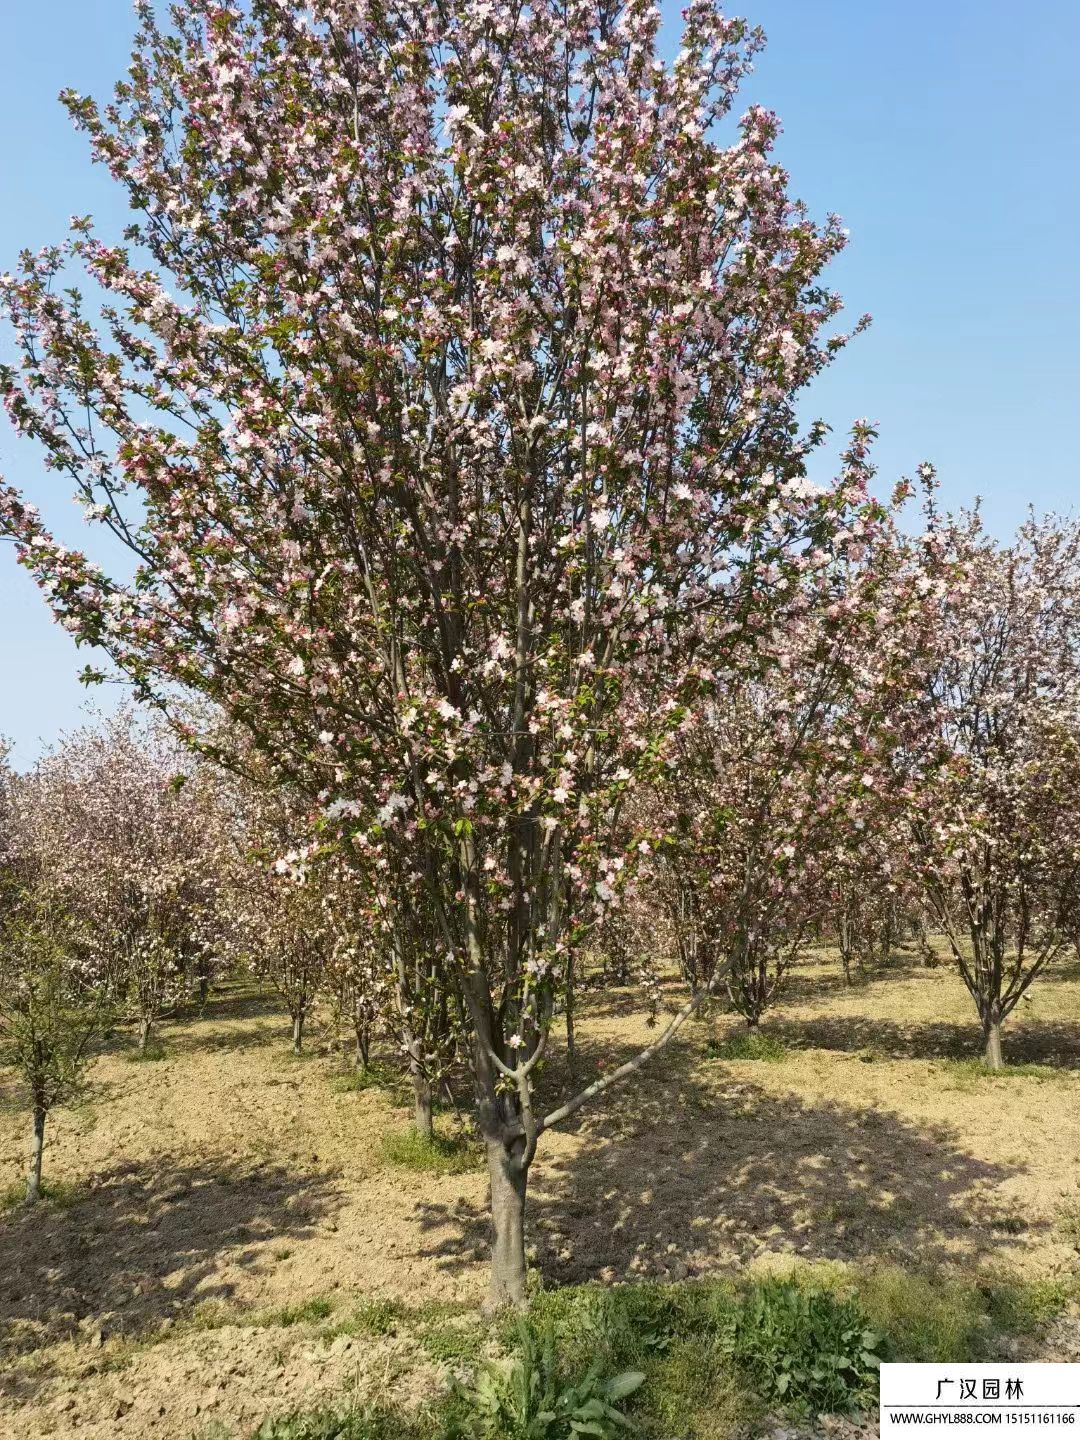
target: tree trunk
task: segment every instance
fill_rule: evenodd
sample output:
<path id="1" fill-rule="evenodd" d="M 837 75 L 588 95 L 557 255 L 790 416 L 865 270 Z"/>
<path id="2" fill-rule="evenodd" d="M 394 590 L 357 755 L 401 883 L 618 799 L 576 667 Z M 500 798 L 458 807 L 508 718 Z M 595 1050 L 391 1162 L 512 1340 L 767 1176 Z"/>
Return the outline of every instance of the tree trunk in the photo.
<path id="1" fill-rule="evenodd" d="M 302 1053 L 303 1032 L 304 1024 L 304 1015 L 301 1010 L 293 1016 L 293 1040 L 292 1049 L 294 1054 L 298 1056 Z"/>
<path id="2" fill-rule="evenodd" d="M 489 1294 L 484 1308 L 491 1312 L 505 1307 L 524 1308 L 526 1299 L 526 1270 L 524 1223 L 527 1182 L 527 1169 L 517 1169 L 515 1158 L 521 1142 L 512 1152 L 499 1140 L 489 1140 L 487 1144 L 493 1235 L 492 1264 Z"/>
<path id="3" fill-rule="evenodd" d="M 43 1146 L 46 1118 L 46 1109 L 39 1105 L 34 1108 L 31 1159 L 25 1198 L 26 1205 L 34 1204 L 41 1198 L 41 1185 Z"/>
<path id="4" fill-rule="evenodd" d="M 573 954 L 572 950 L 567 960 L 566 981 L 566 1041 L 568 1064 L 572 1074 L 574 1069 L 576 1056 L 575 1020 L 574 1003 L 574 971 Z"/>
<path id="5" fill-rule="evenodd" d="M 1001 1040 L 1001 1023 L 999 1018 L 989 1015 L 984 1021 L 984 1034 L 985 1062 L 988 1067 L 994 1070 L 999 1070 L 1003 1068 L 1003 1060 Z"/>
<path id="6" fill-rule="evenodd" d="M 140 1055 L 146 1054 L 149 1044 L 152 1022 L 150 1017 L 143 1014 L 140 1018 L 138 1045 L 138 1051 Z"/>
<path id="7" fill-rule="evenodd" d="M 758 1027 L 760 1018 L 759 1014 L 755 1013 L 752 1013 L 745 1016 L 746 1024 L 748 1030 L 754 1030 Z"/>
<path id="8" fill-rule="evenodd" d="M 208 1001 L 209 989 L 209 976 L 205 973 L 200 975 L 198 990 L 200 1011 L 204 1010 Z"/>
<path id="9" fill-rule="evenodd" d="M 430 1082 L 421 1072 L 418 1066 L 413 1065 L 412 1075 L 414 1094 L 414 1113 L 416 1130 L 427 1140 L 431 1141 L 433 1137 L 433 1100 Z"/>

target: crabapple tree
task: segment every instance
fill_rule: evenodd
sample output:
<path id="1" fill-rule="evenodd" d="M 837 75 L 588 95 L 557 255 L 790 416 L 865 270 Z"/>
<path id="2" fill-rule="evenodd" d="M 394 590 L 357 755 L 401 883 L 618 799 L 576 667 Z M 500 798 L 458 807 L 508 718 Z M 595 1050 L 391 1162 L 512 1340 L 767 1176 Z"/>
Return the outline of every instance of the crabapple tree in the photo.
<path id="1" fill-rule="evenodd" d="M 700 698 L 687 706 L 670 745 L 654 801 L 667 826 L 656 875 L 683 972 L 699 984 L 725 964 L 727 993 L 733 1007 L 752 1027 L 775 998 L 791 965 L 826 917 L 838 862 L 867 835 L 866 819 L 876 807 L 875 772 L 888 741 L 887 698 L 909 665 L 909 646 L 925 608 L 916 571 L 906 562 L 893 513 L 909 488 L 899 487 L 890 510 L 868 502 L 837 541 L 831 563 L 810 571 L 755 645 L 753 663 L 704 670 Z M 846 459 L 849 475 L 868 479 L 869 427 L 858 428 Z"/>
<path id="2" fill-rule="evenodd" d="M 3 288 L 23 362 L 2 375 L 10 417 L 74 483 L 88 516 L 132 549 L 135 580 L 59 544 L 16 488 L 0 491 L 0 524 L 76 639 L 103 649 L 140 695 L 167 709 L 180 689 L 204 695 L 264 758 L 270 775 L 322 809 L 318 845 L 338 845 L 366 875 L 388 935 L 468 1017 L 478 1121 L 488 1152 L 494 1232 L 492 1303 L 523 1300 L 526 1179 L 540 1134 L 627 1073 L 622 1066 L 542 1116 L 533 1092 L 573 941 L 617 901 L 648 841 L 622 822 L 696 679 L 696 648 L 707 627 L 715 666 L 737 671 L 799 575 L 821 563 L 863 499 L 859 476 L 819 489 L 806 482 L 806 456 L 824 427 L 799 434 L 794 400 L 848 338 L 831 330 L 840 302 L 820 278 L 845 241 L 839 220 L 812 221 L 771 153 L 778 121 L 757 105 L 735 120 L 731 106 L 761 37 L 710 0 L 691 0 L 674 60 L 661 59 L 658 11 L 642 0 L 356 5 L 345 0 L 179 0 L 165 26 L 143 0 L 132 68 L 108 107 L 71 93 L 65 103 L 139 214 L 121 245 L 106 243 L 83 216 L 66 243 L 25 257 Z M 80 264 L 108 299 L 97 321 L 66 277 Z"/>
<path id="3" fill-rule="evenodd" d="M 1001 546 L 987 535 L 977 510 L 938 524 L 941 545 L 953 555 L 962 580 L 943 597 L 937 617 L 935 662 L 908 720 L 907 749 L 908 821 L 919 878 L 979 1014 L 987 1064 L 996 1069 L 1002 1065 L 1001 1025 L 1040 973 L 1065 947 L 1080 901 L 1080 522 L 1049 519 L 1025 523 L 1013 544 Z"/>
<path id="4" fill-rule="evenodd" d="M 49 1111 L 77 1093 L 83 1081 L 92 1043 L 110 1019 L 110 977 L 53 887 L 36 851 L 37 809 L 42 797 L 34 777 L 18 777 L 7 771 L 0 757 L 0 1057 L 15 1067 L 29 1096 L 32 1115 L 32 1141 L 26 1192 L 27 1205 L 41 1198 L 44 1139 Z"/>
<path id="5" fill-rule="evenodd" d="M 145 1053 L 155 1023 L 182 999 L 190 970 L 212 951 L 217 924 L 214 808 L 187 755 L 165 733 L 142 722 L 128 709 L 69 737 L 42 759 L 34 774 L 36 800 L 32 838 L 35 855 L 59 904 L 77 921 L 100 966 L 110 971 L 116 1002 L 129 1007 L 138 1027 L 139 1052 Z"/>

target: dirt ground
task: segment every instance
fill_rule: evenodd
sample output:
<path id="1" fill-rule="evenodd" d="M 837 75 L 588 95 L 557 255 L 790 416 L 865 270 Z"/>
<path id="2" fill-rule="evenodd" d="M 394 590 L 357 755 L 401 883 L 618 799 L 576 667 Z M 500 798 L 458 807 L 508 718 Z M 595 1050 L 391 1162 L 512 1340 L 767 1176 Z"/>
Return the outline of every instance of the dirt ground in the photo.
<path id="1" fill-rule="evenodd" d="M 0 1219 L 0 1437 L 245 1437 L 263 1416 L 350 1395 L 414 1405 L 439 1382 L 439 1369 L 407 1335 L 327 1339 L 315 1324 L 274 1322 L 272 1313 L 316 1299 L 334 1316 L 371 1297 L 479 1303 L 486 1277 L 485 1179 L 481 1170 L 441 1178 L 389 1164 L 381 1137 L 409 1119 L 394 1093 L 339 1089 L 345 1062 L 315 1036 L 310 1057 L 288 1055 L 288 1025 L 271 997 L 226 991 L 201 1015 L 164 1026 L 165 1059 L 132 1065 L 126 1040 L 95 1062 L 86 1098 L 52 1117 L 44 1165 L 61 1196 L 28 1214 L 13 1206 Z M 712 1059 L 708 1042 L 740 1031 L 728 1016 L 692 1022 L 652 1067 L 571 1126 L 543 1138 L 530 1185 L 530 1240 L 544 1283 L 700 1275 L 796 1256 L 1050 1278 L 1075 1269 L 1080 1202 L 1080 968 L 1044 975 L 1005 1030 L 1006 1059 L 1023 1068 L 996 1079 L 962 1064 L 979 1053 L 974 1008 L 955 974 L 902 958 L 853 989 L 827 959 L 800 969 L 763 1029 L 788 1047 L 778 1061 Z M 615 993 L 581 1003 L 577 1080 L 595 1074 L 652 1037 L 631 996 Z M 0 1190 L 21 1180 L 27 1149 L 26 1118 L 14 1086 L 0 1080 Z M 553 1098 L 571 1083 L 560 1058 L 544 1078 Z"/>

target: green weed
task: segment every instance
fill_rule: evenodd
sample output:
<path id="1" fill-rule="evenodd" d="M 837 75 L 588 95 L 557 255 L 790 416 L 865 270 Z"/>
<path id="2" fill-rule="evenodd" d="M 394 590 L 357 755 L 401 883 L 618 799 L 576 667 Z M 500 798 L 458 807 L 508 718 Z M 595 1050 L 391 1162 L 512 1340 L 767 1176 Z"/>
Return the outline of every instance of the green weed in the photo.
<path id="1" fill-rule="evenodd" d="M 752 1030 L 737 1033 L 720 1042 L 712 1041 L 708 1047 L 710 1057 L 723 1060 L 779 1062 L 787 1056 L 787 1049 L 783 1042 L 776 1037 Z"/>
<path id="2" fill-rule="evenodd" d="M 383 1137 L 382 1146 L 385 1159 L 392 1165 L 423 1173 L 442 1175 L 461 1174 L 480 1168 L 483 1163 L 482 1151 L 476 1142 L 463 1135 L 444 1136 L 436 1133 L 429 1139 L 413 1126 L 402 1131 L 386 1133 Z"/>
<path id="3" fill-rule="evenodd" d="M 355 1069 L 339 1075 L 333 1080 L 333 1089 L 339 1093 L 360 1093 L 371 1090 L 385 1091 L 397 1097 L 404 1095 L 406 1088 L 405 1081 L 400 1071 L 389 1065 L 379 1061 L 374 1061 L 365 1069 Z"/>
<path id="4" fill-rule="evenodd" d="M 448 1403 L 447 1440 L 572 1440 L 584 1434 L 611 1440 L 627 1431 L 630 1423 L 619 1405 L 643 1385 L 645 1373 L 632 1370 L 605 1377 L 600 1361 L 594 1361 L 584 1373 L 575 1374 L 563 1368 L 552 1321 L 540 1330 L 522 1320 L 518 1327 L 515 1352 L 504 1360 L 485 1364 L 469 1387 L 456 1387 Z"/>
<path id="5" fill-rule="evenodd" d="M 329 1333 L 333 1335 L 359 1335 L 382 1336 L 395 1334 L 409 1322 L 410 1311 L 400 1303 L 389 1299 L 379 1298 L 362 1302 L 347 1316 L 336 1322 Z"/>
<path id="6" fill-rule="evenodd" d="M 85 1197 L 85 1187 L 77 1182 L 61 1181 L 42 1181 L 40 1202 L 62 1211 L 70 1209 Z M 0 1191 L 0 1213 L 15 1212 L 25 1207 L 26 1183 L 22 1180 L 11 1183 Z"/>
<path id="7" fill-rule="evenodd" d="M 425 1440 L 432 1431 L 422 1429 L 397 1412 L 378 1407 L 342 1413 L 326 1410 L 306 1415 L 297 1414 L 265 1420 L 253 1434 L 252 1440 L 413 1440 Z"/>
<path id="8" fill-rule="evenodd" d="M 166 1060 L 169 1056 L 166 1049 L 162 1044 L 149 1043 L 144 1050 L 136 1048 L 124 1051 L 124 1060 L 129 1063 L 154 1063 Z"/>
<path id="9" fill-rule="evenodd" d="M 285 1306 L 275 1311 L 263 1312 L 256 1316 L 252 1323 L 260 1328 L 279 1327 L 287 1327 L 298 1324 L 314 1323 L 328 1318 L 334 1312 L 335 1302 L 328 1297 L 316 1296 L 295 1304 Z"/>

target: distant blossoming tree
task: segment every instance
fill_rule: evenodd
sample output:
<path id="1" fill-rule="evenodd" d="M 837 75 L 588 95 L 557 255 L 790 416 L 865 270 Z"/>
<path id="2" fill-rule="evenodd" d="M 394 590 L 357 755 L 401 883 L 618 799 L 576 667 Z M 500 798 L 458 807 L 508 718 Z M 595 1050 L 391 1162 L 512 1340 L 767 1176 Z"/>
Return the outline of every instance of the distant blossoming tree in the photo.
<path id="1" fill-rule="evenodd" d="M 704 627 L 726 639 L 724 664 L 736 671 L 801 573 L 821 563 L 863 496 L 858 476 L 819 491 L 805 480 L 806 453 L 823 432 L 798 433 L 793 400 L 847 338 L 827 331 L 840 303 L 819 277 L 845 240 L 838 220 L 813 224 L 770 154 L 778 122 L 755 106 L 733 125 L 728 113 L 760 38 L 709 0 L 691 0 L 675 60 L 659 59 L 659 13 L 643 0 L 433 4 L 182 0 L 165 29 L 144 2 L 131 74 L 107 109 L 69 93 L 70 111 L 142 216 L 122 247 L 105 243 L 79 218 L 67 244 L 29 256 L 3 285 L 24 363 L 2 374 L 9 414 L 74 482 L 89 516 L 130 546 L 138 568 L 133 583 L 57 543 L 19 492 L 2 491 L 0 523 L 76 638 L 104 649 L 141 695 L 166 708 L 180 686 L 206 695 L 264 756 L 272 777 L 321 806 L 320 845 L 339 843 L 372 878 L 373 913 L 411 956 L 428 955 L 434 985 L 460 994 L 471 1031 L 478 1122 L 488 1150 L 494 1230 L 493 1303 L 520 1302 L 525 1288 L 524 1215 L 528 1172 L 540 1134 L 625 1073 L 624 1066 L 542 1116 L 533 1091 L 573 939 L 614 904 L 648 840 L 623 824 L 628 802 L 695 687 L 695 654 Z M 77 262 L 110 297 L 98 327 L 63 280 Z"/>
<path id="2" fill-rule="evenodd" d="M 876 794 L 878 769 L 892 742 L 888 719 L 896 687 L 904 684 L 925 618 L 924 567 L 896 533 L 893 511 L 868 503 L 838 539 L 831 563 L 807 572 L 785 606 L 776 606 L 770 630 L 758 638 L 752 661 L 740 656 L 733 668 L 702 669 L 701 696 L 686 709 L 672 738 L 653 801 L 667 828 L 658 858 L 657 880 L 684 973 L 700 985 L 723 966 L 729 1002 L 752 1028 L 776 997 L 791 966 L 827 920 L 838 877 L 872 840 L 883 809 Z M 845 459 L 849 475 L 868 478 L 869 427 L 861 427 Z M 892 497 L 898 506 L 910 489 L 903 484 Z M 708 634 L 699 653 L 707 656 Z"/>
<path id="3" fill-rule="evenodd" d="M 82 1085 L 93 1044 L 110 1019 L 110 976 L 56 891 L 38 853 L 36 839 L 42 792 L 34 777 L 17 777 L 6 768 L 4 748 L 0 745 L 0 1060 L 12 1065 L 26 1088 L 32 1115 L 32 1138 L 26 1192 L 27 1205 L 41 1199 L 43 1154 L 47 1120 L 52 1108 L 72 1098 Z"/>
<path id="4" fill-rule="evenodd" d="M 1002 1065 L 1001 1025 L 1040 973 L 1064 949 L 1080 908 L 1080 522 L 1050 520 L 1027 522 L 1012 545 L 1002 547 L 986 534 L 978 511 L 938 523 L 941 545 L 953 554 L 962 581 L 944 594 L 937 614 L 935 660 L 908 720 L 905 812 L 914 846 L 913 855 L 931 907 L 979 1013 L 987 1064 L 996 1069 Z"/>
<path id="5" fill-rule="evenodd" d="M 206 791 L 184 751 L 126 710 L 93 728 L 74 733 L 43 758 L 32 776 L 37 795 L 30 827 L 34 855 L 57 903 L 77 921 L 98 966 L 109 971 L 117 1003 L 129 1009 L 138 1026 L 138 1047 L 144 1054 L 156 1022 L 182 999 L 192 971 L 214 950 L 220 917 L 216 899 L 218 864 L 215 849 L 218 820 L 211 791 Z"/>

